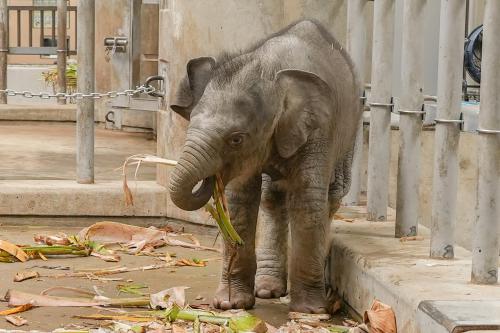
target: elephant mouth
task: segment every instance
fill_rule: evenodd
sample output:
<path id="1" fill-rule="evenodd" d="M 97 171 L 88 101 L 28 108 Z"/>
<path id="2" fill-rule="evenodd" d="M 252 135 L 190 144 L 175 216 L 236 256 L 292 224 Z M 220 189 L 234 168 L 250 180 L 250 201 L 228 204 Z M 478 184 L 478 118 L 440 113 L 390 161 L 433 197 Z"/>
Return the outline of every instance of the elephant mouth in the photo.
<path id="1" fill-rule="evenodd" d="M 207 193 L 210 193 L 210 196 L 208 196 L 208 200 L 203 204 L 206 204 L 209 200 L 215 189 L 216 180 L 216 176 L 215 175 L 207 177 L 196 184 L 193 188 L 192 193 L 193 197 L 198 199 L 205 198 L 207 197 Z"/>

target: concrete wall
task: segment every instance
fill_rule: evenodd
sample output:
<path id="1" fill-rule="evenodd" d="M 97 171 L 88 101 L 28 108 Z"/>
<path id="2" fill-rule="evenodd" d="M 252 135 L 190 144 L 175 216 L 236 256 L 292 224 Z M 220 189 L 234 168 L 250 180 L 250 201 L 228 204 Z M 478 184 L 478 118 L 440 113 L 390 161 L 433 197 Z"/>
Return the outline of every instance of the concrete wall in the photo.
<path id="1" fill-rule="evenodd" d="M 7 88 L 19 91 L 44 92 L 49 92 L 53 93 L 52 87 L 46 85 L 42 78 L 42 73 L 54 68 L 54 65 L 8 65 L 7 76 Z M 33 98 L 29 99 L 18 96 L 8 96 L 8 104 L 33 105 L 39 105 L 56 104 L 55 100 L 42 99 L 38 98 Z"/>

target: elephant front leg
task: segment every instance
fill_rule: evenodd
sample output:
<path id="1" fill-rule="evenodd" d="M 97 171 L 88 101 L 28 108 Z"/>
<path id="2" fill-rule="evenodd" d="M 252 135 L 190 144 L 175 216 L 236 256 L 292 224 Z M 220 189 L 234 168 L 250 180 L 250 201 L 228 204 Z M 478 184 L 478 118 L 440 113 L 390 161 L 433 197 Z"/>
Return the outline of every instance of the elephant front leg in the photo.
<path id="1" fill-rule="evenodd" d="M 292 249 L 290 271 L 290 293 L 291 299 L 290 310 L 307 313 L 328 313 L 328 307 L 326 295 L 324 270 L 327 251 L 328 225 L 329 221 L 328 217 L 329 209 L 327 194 L 328 186 L 318 185 L 299 189 L 289 194 L 290 198 L 289 204 L 291 229 Z"/>
<path id="2" fill-rule="evenodd" d="M 286 193 L 278 188 L 278 186 L 272 182 L 269 176 L 263 175 L 262 194 L 257 232 L 256 250 L 257 260 L 257 270 L 255 280 L 255 295 L 260 298 L 275 298 L 280 297 L 286 294 L 287 286 L 287 257 L 288 225 L 286 207 Z"/>
<path id="3" fill-rule="evenodd" d="M 222 270 L 220 282 L 213 303 L 216 308 L 226 310 L 234 308 L 243 309 L 249 309 L 253 307 L 255 303 L 254 290 L 254 282 L 256 269 L 255 240 L 256 225 L 261 191 L 261 176 L 259 175 L 240 184 L 237 179 L 227 187 L 225 193 L 227 198 L 231 220 L 235 229 L 244 241 L 244 245 L 235 247 L 224 241 Z"/>

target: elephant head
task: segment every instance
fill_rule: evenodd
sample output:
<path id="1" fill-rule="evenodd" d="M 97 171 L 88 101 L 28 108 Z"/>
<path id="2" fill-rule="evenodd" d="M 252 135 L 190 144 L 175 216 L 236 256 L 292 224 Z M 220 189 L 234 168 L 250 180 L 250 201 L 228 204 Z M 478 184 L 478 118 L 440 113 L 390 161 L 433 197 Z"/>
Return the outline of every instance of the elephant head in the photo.
<path id="1" fill-rule="evenodd" d="M 172 201 L 180 208 L 186 210 L 195 210 L 204 206 L 209 200 L 213 192 L 215 174 L 220 173 L 225 184 L 234 178 L 254 175 L 261 170 L 271 155 L 284 160 L 292 157 L 316 128 L 330 123 L 328 114 L 331 107 L 332 92 L 328 84 L 317 75 L 306 71 L 295 69 L 281 69 L 277 66 L 267 66 L 248 54 L 218 63 L 212 58 L 206 57 L 190 60 L 187 65 L 187 75 L 178 87 L 176 95 L 171 105 L 171 109 L 190 121 L 187 131 L 186 141 L 178 164 L 172 172 L 169 187 Z M 201 181 L 201 185 L 195 190 L 196 185 Z"/>

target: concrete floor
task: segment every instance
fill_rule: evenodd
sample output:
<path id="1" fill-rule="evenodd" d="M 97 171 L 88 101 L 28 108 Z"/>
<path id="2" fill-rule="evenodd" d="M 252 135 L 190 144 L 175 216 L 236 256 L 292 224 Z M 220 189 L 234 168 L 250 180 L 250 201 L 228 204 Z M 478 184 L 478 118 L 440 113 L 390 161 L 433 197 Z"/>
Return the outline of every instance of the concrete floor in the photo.
<path id="1" fill-rule="evenodd" d="M 112 297 L 127 297 L 131 295 L 118 295 L 116 285 L 130 279 L 137 283 L 143 283 L 150 287 L 150 292 L 156 292 L 173 286 L 190 286 L 186 293 L 188 303 L 193 304 L 210 303 L 217 285 L 220 267 L 220 256 L 217 252 L 193 250 L 179 247 L 165 247 L 157 250 L 161 252 L 175 253 L 178 258 L 188 258 L 211 259 L 206 267 L 190 267 L 166 268 L 141 272 L 132 272 L 110 276 L 116 278 L 123 278 L 123 281 L 109 282 L 93 281 L 83 278 L 61 278 L 57 279 L 45 277 L 25 281 L 18 283 L 13 282 L 13 278 L 16 272 L 31 268 L 38 271 L 42 275 L 50 275 L 84 269 L 107 268 L 122 265 L 129 267 L 143 266 L 163 262 L 155 258 L 142 256 L 122 255 L 121 261 L 117 263 L 105 262 L 95 257 L 77 258 L 51 259 L 47 261 L 35 260 L 24 263 L 1 263 L 0 286 L 0 299 L 10 288 L 38 294 L 45 289 L 56 286 L 69 286 L 93 291 L 93 285 L 104 291 L 105 295 Z M 49 308 L 36 308 L 20 314 L 24 318 L 28 320 L 30 326 L 24 326 L 23 329 L 47 331 L 72 324 L 97 323 L 96 321 L 76 319 L 72 317 L 78 315 L 98 313 L 98 309 L 88 308 Z M 33 243 L 33 235 L 39 233 L 53 234 L 60 231 L 70 234 L 76 234 L 80 229 L 71 227 L 60 229 L 41 227 L 9 227 L 3 226 L 0 232 L 0 238 L 20 244 Z M 259 300 L 254 312 L 265 320 L 275 325 L 283 324 L 287 319 L 288 307 L 275 300 Z M 44 265 L 53 266 L 69 266 L 71 270 L 67 271 L 46 269 L 35 267 Z M 203 245 L 213 245 L 214 236 L 197 236 Z M 0 318 L 0 329 L 13 329 L 12 325 Z M 6 308 L 6 303 L 0 302 L 0 311 Z M 194 300 L 200 295 L 203 300 Z"/>
<path id="2" fill-rule="evenodd" d="M 32 180 L 70 180 L 75 179 L 76 169 L 76 157 L 75 153 L 76 141 L 76 134 L 75 123 L 67 122 L 30 122 L 0 121 L 0 180 L 15 180 L 19 179 Z M 116 180 L 121 179 L 121 172 L 114 169 L 121 166 L 125 158 L 131 155 L 141 153 L 156 154 L 156 142 L 150 133 L 127 133 L 96 128 L 95 151 L 95 180 Z M 154 166 L 142 165 L 140 172 L 140 180 L 154 180 L 156 171 Z"/>
<path id="3" fill-rule="evenodd" d="M 116 285 L 130 279 L 135 283 L 145 283 L 149 288 L 150 292 L 155 292 L 175 286 L 190 286 L 186 293 L 189 304 L 198 304 L 211 303 L 218 281 L 221 261 L 218 252 L 194 250 L 177 247 L 165 247 L 156 250 L 160 252 L 176 253 L 177 258 L 189 258 L 210 259 L 206 267 L 188 267 L 166 268 L 141 272 L 132 272 L 108 276 L 118 278 L 123 278 L 123 281 L 102 282 L 83 278 L 62 278 L 56 279 L 43 276 L 56 274 L 84 269 L 109 268 L 119 265 L 124 265 L 128 267 L 138 267 L 162 262 L 154 257 L 123 255 L 119 263 L 105 262 L 95 257 L 85 257 L 58 259 L 51 258 L 47 261 L 34 260 L 23 263 L 1 263 L 0 286 L 0 299 L 10 289 L 14 289 L 34 293 L 39 293 L 48 288 L 56 286 L 68 286 L 86 289 L 92 291 L 94 285 L 102 290 L 107 297 L 126 297 L 130 295 L 118 296 Z M 81 325 L 83 324 L 94 325 L 99 323 L 97 321 L 77 319 L 72 316 L 97 313 L 100 311 L 92 308 L 45 308 L 35 308 L 20 314 L 24 318 L 28 320 L 29 325 L 21 328 L 25 330 L 38 330 L 47 331 L 73 324 Z M 69 235 L 77 233 L 81 228 L 67 227 L 60 228 L 50 227 L 27 227 L 3 226 L 0 231 L 0 238 L 19 244 L 33 243 L 33 234 L 54 234 L 61 231 Z M 288 313 L 288 306 L 280 303 L 279 300 L 263 300 L 257 299 L 257 304 L 252 312 L 270 324 L 280 326 L 286 322 Z M 32 269 L 38 271 L 43 277 L 16 283 L 12 281 L 15 273 L 27 269 Z M 212 246 L 215 238 L 212 232 L 206 231 L 203 235 L 197 234 L 197 237 L 203 245 Z M 35 267 L 35 266 L 68 266 L 70 270 L 65 271 Z M 12 329 L 14 328 L 0 317 L 0 329 Z M 333 319 L 335 324 L 341 324 L 344 314 L 337 314 Z M 6 303 L 0 302 L 0 311 L 6 308 Z M 179 225 L 172 224 L 177 229 Z M 202 300 L 196 300 L 200 295 Z"/>

